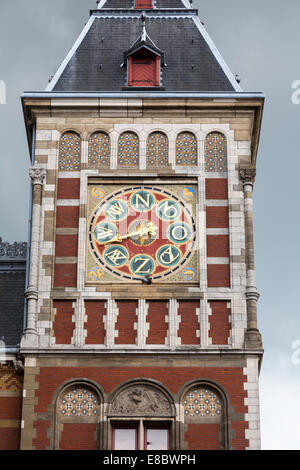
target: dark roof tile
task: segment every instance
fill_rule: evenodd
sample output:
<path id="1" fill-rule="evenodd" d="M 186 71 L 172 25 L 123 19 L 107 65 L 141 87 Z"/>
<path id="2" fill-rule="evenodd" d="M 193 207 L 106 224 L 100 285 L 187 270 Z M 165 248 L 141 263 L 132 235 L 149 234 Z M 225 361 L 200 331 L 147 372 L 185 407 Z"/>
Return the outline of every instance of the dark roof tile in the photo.
<path id="1" fill-rule="evenodd" d="M 118 17 L 96 16 L 89 30 L 60 76 L 53 89 L 58 92 L 120 92 L 126 84 L 126 69 L 120 67 L 123 62 L 124 52 L 130 48 L 140 35 L 142 26 L 140 16 L 134 17 Z M 229 92 L 236 91 L 204 38 L 197 27 L 192 17 L 158 17 L 147 17 L 146 23 L 147 33 L 160 50 L 164 51 L 164 57 L 167 67 L 162 68 L 162 84 L 167 92 Z"/>

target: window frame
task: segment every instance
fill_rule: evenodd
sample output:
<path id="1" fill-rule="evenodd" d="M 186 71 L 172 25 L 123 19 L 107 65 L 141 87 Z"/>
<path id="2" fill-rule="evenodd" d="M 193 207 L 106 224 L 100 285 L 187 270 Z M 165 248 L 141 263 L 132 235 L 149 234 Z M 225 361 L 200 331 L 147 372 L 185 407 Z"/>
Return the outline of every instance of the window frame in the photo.
<path id="1" fill-rule="evenodd" d="M 127 418 L 123 420 L 117 420 L 113 419 L 109 420 L 110 432 L 109 431 L 111 441 L 109 446 L 111 450 L 115 450 L 115 433 L 116 429 L 136 429 L 136 450 L 143 450 L 147 451 L 147 429 L 163 429 L 167 430 L 168 434 L 168 449 L 166 450 L 171 450 L 172 442 L 172 437 L 173 423 L 172 419 L 151 420 L 147 417 L 143 418 Z"/>

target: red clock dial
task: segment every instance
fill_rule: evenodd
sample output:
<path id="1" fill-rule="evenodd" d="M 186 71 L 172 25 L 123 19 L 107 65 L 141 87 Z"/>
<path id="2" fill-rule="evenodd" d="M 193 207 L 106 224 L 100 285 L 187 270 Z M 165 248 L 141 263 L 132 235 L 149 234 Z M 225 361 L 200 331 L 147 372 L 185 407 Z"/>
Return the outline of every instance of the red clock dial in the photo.
<path id="1" fill-rule="evenodd" d="M 90 219 L 89 228 L 89 241 L 91 252 L 98 265 L 115 278 L 124 281 L 139 281 L 143 278 L 149 278 L 158 282 L 166 279 L 186 265 L 195 249 L 196 235 L 196 226 L 192 211 L 186 201 L 168 189 L 152 186 L 136 186 L 123 188 L 108 195 L 95 209 Z"/>

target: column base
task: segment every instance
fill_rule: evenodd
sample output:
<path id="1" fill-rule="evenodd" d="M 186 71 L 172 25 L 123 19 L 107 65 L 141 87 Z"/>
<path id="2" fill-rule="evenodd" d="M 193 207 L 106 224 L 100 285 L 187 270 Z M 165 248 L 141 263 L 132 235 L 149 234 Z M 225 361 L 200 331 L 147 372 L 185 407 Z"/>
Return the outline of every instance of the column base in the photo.
<path id="1" fill-rule="evenodd" d="M 23 334 L 21 341 L 20 347 L 23 348 L 25 348 L 30 347 L 28 348 L 34 347 L 38 347 L 39 343 L 39 336 L 36 330 L 32 329 L 26 329 Z"/>
<path id="2" fill-rule="evenodd" d="M 261 334 L 258 329 L 247 329 L 245 333 L 245 347 L 248 349 L 262 349 L 263 347 L 262 337 Z"/>

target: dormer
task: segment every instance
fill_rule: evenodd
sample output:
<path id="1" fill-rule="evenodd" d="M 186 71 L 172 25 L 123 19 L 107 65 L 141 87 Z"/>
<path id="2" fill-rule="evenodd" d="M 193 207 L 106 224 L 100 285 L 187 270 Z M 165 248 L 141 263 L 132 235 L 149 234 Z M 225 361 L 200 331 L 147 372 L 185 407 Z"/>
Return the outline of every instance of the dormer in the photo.
<path id="1" fill-rule="evenodd" d="M 153 7 L 153 0 L 134 0 L 135 2 L 135 9 L 152 9 Z"/>
<path id="2" fill-rule="evenodd" d="M 124 62 L 123 66 L 127 66 L 127 87 L 161 87 L 161 67 L 166 65 L 164 62 L 164 54 L 154 43 L 148 35 L 146 31 L 146 16 L 144 12 L 141 16 L 143 26 L 141 35 L 124 55 Z"/>

